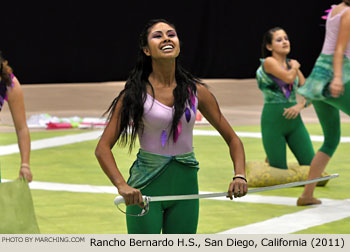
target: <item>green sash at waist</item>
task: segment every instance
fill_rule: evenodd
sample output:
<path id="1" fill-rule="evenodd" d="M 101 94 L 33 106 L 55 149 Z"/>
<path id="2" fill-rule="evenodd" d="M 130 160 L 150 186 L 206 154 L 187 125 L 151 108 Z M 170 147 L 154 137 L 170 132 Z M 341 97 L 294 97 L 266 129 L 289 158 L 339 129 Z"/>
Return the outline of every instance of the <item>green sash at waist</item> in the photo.
<path id="1" fill-rule="evenodd" d="M 127 182 L 130 186 L 138 189 L 142 189 L 147 186 L 150 182 L 161 174 L 167 167 L 170 163 L 174 161 L 186 166 L 191 169 L 192 168 L 199 169 L 198 162 L 195 157 L 194 152 L 187 153 L 173 156 L 161 155 L 148 152 L 140 149 L 137 155 L 137 159 L 136 160 L 131 167 L 129 172 L 130 176 Z"/>

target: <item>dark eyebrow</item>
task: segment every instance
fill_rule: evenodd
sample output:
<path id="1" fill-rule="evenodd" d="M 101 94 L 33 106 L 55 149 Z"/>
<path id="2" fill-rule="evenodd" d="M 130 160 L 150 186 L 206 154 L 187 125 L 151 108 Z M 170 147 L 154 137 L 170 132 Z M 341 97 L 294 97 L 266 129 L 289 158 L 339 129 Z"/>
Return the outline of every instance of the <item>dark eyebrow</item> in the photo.
<path id="1" fill-rule="evenodd" d="M 152 32 L 152 34 L 157 33 L 161 33 L 163 32 L 159 30 L 157 31 Z M 171 32 L 175 32 L 175 30 L 173 29 L 169 30 L 167 30 L 167 33 Z"/>

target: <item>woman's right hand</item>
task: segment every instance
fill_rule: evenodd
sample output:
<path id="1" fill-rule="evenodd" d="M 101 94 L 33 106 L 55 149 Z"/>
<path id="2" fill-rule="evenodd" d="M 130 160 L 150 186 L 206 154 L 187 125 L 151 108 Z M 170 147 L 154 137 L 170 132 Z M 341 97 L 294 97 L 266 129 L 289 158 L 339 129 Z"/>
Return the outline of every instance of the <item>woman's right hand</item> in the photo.
<path id="1" fill-rule="evenodd" d="M 343 94 L 344 90 L 342 78 L 340 77 L 334 77 L 329 87 L 330 91 L 332 97 L 336 98 Z"/>
<path id="2" fill-rule="evenodd" d="M 297 118 L 297 117 L 300 113 L 303 108 L 304 108 L 303 104 L 297 103 L 299 104 L 297 104 L 293 106 L 288 108 L 284 108 L 283 116 L 287 119 L 293 119 Z"/>
<path id="3" fill-rule="evenodd" d="M 124 198 L 126 206 L 127 205 L 138 205 L 143 208 L 144 206 L 143 202 L 142 195 L 141 191 L 132 187 L 125 183 L 121 186 L 118 187 L 118 191 L 120 195 Z"/>
<path id="4" fill-rule="evenodd" d="M 301 65 L 300 64 L 297 60 L 291 59 L 292 60 L 288 60 L 290 61 L 288 62 L 291 68 L 298 69 L 299 69 Z"/>

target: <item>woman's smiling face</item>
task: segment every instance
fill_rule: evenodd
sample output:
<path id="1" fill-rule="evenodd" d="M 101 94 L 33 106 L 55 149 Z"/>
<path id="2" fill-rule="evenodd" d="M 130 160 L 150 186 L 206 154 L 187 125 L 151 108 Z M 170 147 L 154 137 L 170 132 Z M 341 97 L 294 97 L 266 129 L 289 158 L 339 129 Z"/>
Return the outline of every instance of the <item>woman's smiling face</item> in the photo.
<path id="1" fill-rule="evenodd" d="M 161 22 L 152 26 L 149 31 L 148 36 L 148 46 L 143 49 L 145 54 L 152 57 L 154 59 L 158 59 L 175 58 L 179 56 L 180 50 L 180 45 L 178 37 L 176 32 L 174 28 L 166 23 Z"/>

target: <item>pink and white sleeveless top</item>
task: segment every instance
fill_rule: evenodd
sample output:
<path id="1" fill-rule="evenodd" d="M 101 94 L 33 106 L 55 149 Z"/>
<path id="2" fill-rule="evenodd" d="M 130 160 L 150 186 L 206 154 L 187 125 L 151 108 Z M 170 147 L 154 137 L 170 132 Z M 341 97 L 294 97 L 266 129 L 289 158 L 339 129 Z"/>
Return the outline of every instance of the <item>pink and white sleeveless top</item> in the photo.
<path id="1" fill-rule="evenodd" d="M 333 55 L 335 51 L 338 35 L 339 30 L 340 26 L 340 22 L 341 18 L 345 11 L 349 9 L 349 7 L 344 8 L 342 11 L 337 14 L 333 16 L 332 17 L 332 12 L 335 5 L 332 5 L 332 10 L 329 14 L 326 23 L 326 32 L 325 39 L 322 50 L 321 54 Z M 350 41 L 349 41 L 345 51 L 344 53 L 349 59 L 350 57 Z"/>
<path id="2" fill-rule="evenodd" d="M 147 97 L 144 106 L 143 121 L 144 127 L 143 131 L 138 132 L 141 149 L 153 153 L 163 155 L 169 155 L 171 156 L 188 153 L 193 151 L 193 129 L 195 121 L 197 106 L 198 108 L 198 100 L 196 96 L 191 96 L 192 105 L 187 105 L 185 112 L 181 118 L 177 128 L 176 135 L 174 138 L 173 134 L 169 135 L 173 119 L 174 107 L 167 106 L 154 99 L 151 95 L 147 94 Z"/>

